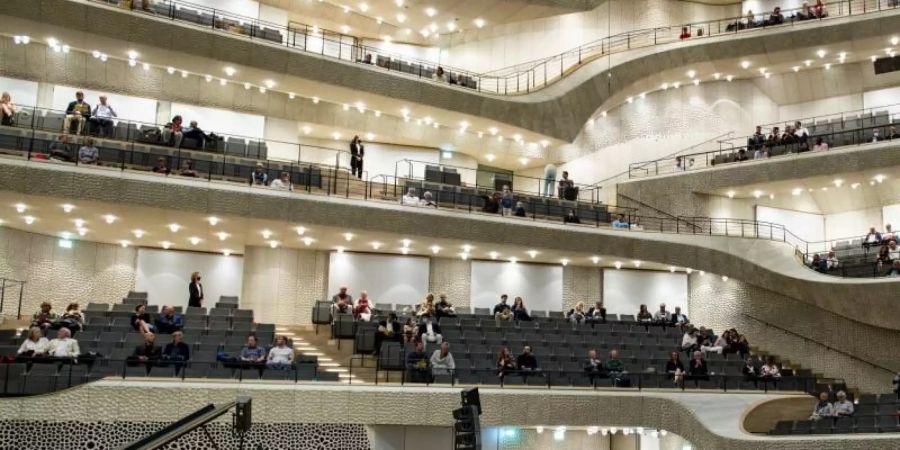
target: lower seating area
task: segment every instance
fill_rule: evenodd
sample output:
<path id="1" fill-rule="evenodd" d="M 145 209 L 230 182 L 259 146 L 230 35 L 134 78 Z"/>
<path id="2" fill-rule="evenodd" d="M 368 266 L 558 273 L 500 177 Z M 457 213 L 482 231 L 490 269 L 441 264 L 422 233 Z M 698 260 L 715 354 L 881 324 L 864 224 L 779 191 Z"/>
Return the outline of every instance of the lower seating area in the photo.
<path id="1" fill-rule="evenodd" d="M 772 435 L 802 435 L 811 434 L 900 432 L 900 424 L 898 424 L 898 418 L 900 403 L 896 394 L 884 394 L 880 395 L 864 394 L 859 397 L 853 416 L 834 418 L 827 417 L 817 420 L 779 421 L 770 433 Z"/>

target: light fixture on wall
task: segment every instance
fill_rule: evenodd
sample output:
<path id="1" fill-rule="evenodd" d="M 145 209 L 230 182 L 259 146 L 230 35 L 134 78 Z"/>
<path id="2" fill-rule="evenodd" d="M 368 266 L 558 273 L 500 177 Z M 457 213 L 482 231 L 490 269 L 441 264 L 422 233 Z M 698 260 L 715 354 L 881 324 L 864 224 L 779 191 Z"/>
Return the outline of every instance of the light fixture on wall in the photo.
<path id="1" fill-rule="evenodd" d="M 220 87 L 221 86 L 226 86 L 227 82 L 227 80 L 223 78 L 219 80 Z"/>
<path id="2" fill-rule="evenodd" d="M 180 225 L 177 223 L 172 223 L 168 225 L 168 227 L 172 233 L 176 233 L 181 229 L 181 225 Z"/>
<path id="3" fill-rule="evenodd" d="M 531 249 L 533 250 L 529 250 L 525 253 L 527 253 L 531 259 L 535 259 L 539 252 L 535 250 Z"/>
<path id="4" fill-rule="evenodd" d="M 305 227 L 301 226 L 298 226 L 294 228 L 297 234 L 301 236 L 302 236 L 306 233 L 307 229 Z"/>
<path id="5" fill-rule="evenodd" d="M 726 194 L 728 198 L 732 199 L 734 198 L 736 194 L 735 191 L 728 191 Z"/>
<path id="6" fill-rule="evenodd" d="M 827 52 L 827 51 L 823 49 L 819 49 L 816 53 L 819 58 L 823 58 L 826 56 Z"/>
<path id="7" fill-rule="evenodd" d="M 204 76 L 205 81 L 208 83 L 212 81 L 213 79 L 214 78 L 210 75 L 208 74 Z"/>
<path id="8" fill-rule="evenodd" d="M 676 267 L 674 266 L 670 266 L 669 269 L 670 272 L 673 273 L 676 271 Z"/>
<path id="9" fill-rule="evenodd" d="M 403 255 L 407 255 L 410 251 L 410 248 L 406 247 L 402 247 L 400 250 Z"/>
<path id="10" fill-rule="evenodd" d="M 746 60 L 742 61 L 741 61 L 740 65 L 742 69 L 747 69 L 751 66 L 751 62 Z"/>
<path id="11" fill-rule="evenodd" d="M 483 28 L 485 24 L 485 20 L 479 17 L 479 18 L 474 19 L 474 23 L 477 28 Z"/>
<path id="12" fill-rule="evenodd" d="M 173 74 L 174 74 L 176 69 L 174 67 L 168 66 L 166 70 L 168 74 L 172 75 Z"/>
<path id="13" fill-rule="evenodd" d="M 302 240 L 305 246 L 311 246 L 311 245 L 314 241 L 314 239 L 310 237 L 304 237 Z"/>
<path id="14" fill-rule="evenodd" d="M 513 264 L 517 263 L 518 261 L 519 260 L 515 257 L 510 257 L 508 261 Z"/>
<path id="15" fill-rule="evenodd" d="M 223 69 L 224 71 L 228 77 L 232 77 L 236 72 L 236 69 L 231 66 L 227 66 Z"/>
<path id="16" fill-rule="evenodd" d="M 181 73 L 182 78 L 187 78 L 189 74 L 189 72 L 185 70 L 182 70 Z"/>
<path id="17" fill-rule="evenodd" d="M 304 125 L 301 129 L 305 135 L 309 135 L 311 133 L 312 129 L 310 126 L 306 125 Z"/>
<path id="18" fill-rule="evenodd" d="M 758 190 L 754 190 L 751 194 L 755 197 L 754 198 L 758 199 L 763 195 L 762 191 Z"/>
<path id="19" fill-rule="evenodd" d="M 74 223 L 76 228 L 80 228 L 84 227 L 85 223 L 85 221 L 84 220 L 80 218 L 77 218 L 73 220 L 73 224 Z"/>
<path id="20" fill-rule="evenodd" d="M 432 245 L 430 248 L 430 249 L 434 255 L 440 252 L 441 248 L 440 246 L 436 245 Z"/>
<path id="21" fill-rule="evenodd" d="M 468 244 L 465 244 L 461 246 L 461 247 L 465 253 L 470 253 L 473 248 L 472 246 Z"/>
<path id="22" fill-rule="evenodd" d="M 726 80 L 727 82 L 731 82 L 733 79 L 734 78 L 733 75 L 729 75 L 731 74 L 727 75 L 726 76 Z"/>
<path id="23" fill-rule="evenodd" d="M 688 77 L 689 78 L 693 79 L 696 75 L 698 73 L 694 70 L 690 70 L 686 73 Z"/>
<path id="24" fill-rule="evenodd" d="M 728 277 L 723 275 L 721 278 L 721 279 L 723 282 L 727 282 L 729 278 Z"/>
<path id="25" fill-rule="evenodd" d="M 490 251 L 492 252 L 489 252 L 489 255 L 492 260 L 496 260 L 499 255 L 498 252 L 494 251 Z"/>
<path id="26" fill-rule="evenodd" d="M 459 254 L 459 255 L 462 260 L 467 260 L 469 257 L 469 253 L 465 252 L 463 252 Z"/>
<path id="27" fill-rule="evenodd" d="M 427 7 L 425 10 L 425 14 L 429 17 L 433 17 L 437 14 L 437 10 L 435 8 L 431 7 Z"/>
<path id="28" fill-rule="evenodd" d="M 26 204 L 22 203 L 16 203 L 14 206 L 17 212 L 21 214 L 22 213 L 23 213 L 27 210 L 28 206 Z"/>
<path id="29" fill-rule="evenodd" d="M 15 35 L 17 36 L 13 36 L 14 42 L 14 43 L 18 45 L 21 44 L 28 44 L 30 41 L 30 37 L 26 35 Z"/>
<path id="30" fill-rule="evenodd" d="M 321 100 L 317 97 L 312 97 L 312 101 L 314 104 L 318 104 L 320 101 Z"/>
<path id="31" fill-rule="evenodd" d="M 566 258 L 562 258 L 560 261 L 560 262 L 563 266 L 567 266 L 570 261 Z"/>
<path id="32" fill-rule="evenodd" d="M 131 242 L 127 240 L 120 240 L 119 242 L 121 246 L 121 247 L 126 248 L 131 244 Z"/>

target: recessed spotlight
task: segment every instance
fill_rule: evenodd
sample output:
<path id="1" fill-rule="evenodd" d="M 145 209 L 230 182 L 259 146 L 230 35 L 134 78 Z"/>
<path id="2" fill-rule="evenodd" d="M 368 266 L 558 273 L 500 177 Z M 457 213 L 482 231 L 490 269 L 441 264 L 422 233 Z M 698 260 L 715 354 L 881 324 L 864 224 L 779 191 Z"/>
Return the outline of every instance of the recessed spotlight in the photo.
<path id="1" fill-rule="evenodd" d="M 360 3 L 358 6 L 361 12 L 367 12 L 369 9 L 369 5 L 366 3 Z"/>
<path id="2" fill-rule="evenodd" d="M 402 239 L 401 242 L 403 247 L 408 247 L 410 246 L 412 241 L 409 239 Z"/>
<path id="3" fill-rule="evenodd" d="M 149 71 L 150 67 L 151 66 L 147 63 L 143 63 L 142 67 L 144 71 Z"/>
<path id="4" fill-rule="evenodd" d="M 633 263 L 636 268 L 639 268 L 641 266 L 642 262 L 639 260 L 634 260 Z"/>
<path id="5" fill-rule="evenodd" d="M 479 17 L 479 18 L 474 19 L 474 23 L 477 28 L 482 28 L 485 24 L 485 20 Z"/>
<path id="6" fill-rule="evenodd" d="M 258 89 L 260 93 L 265 94 L 267 92 L 267 88 L 262 86 L 261 85 Z"/>
<path id="7" fill-rule="evenodd" d="M 462 260 L 467 260 L 469 256 L 469 253 L 465 252 L 461 253 L 459 255 Z"/>
<path id="8" fill-rule="evenodd" d="M 222 251 L 223 255 L 227 257 L 231 255 L 234 252 L 230 249 L 223 249 Z"/>
<path id="9" fill-rule="evenodd" d="M 211 82 L 213 78 L 212 76 L 207 74 L 204 78 L 206 82 Z"/>
<path id="10" fill-rule="evenodd" d="M 180 225 L 176 223 L 172 223 L 168 225 L 168 227 L 172 233 L 176 233 L 181 229 L 181 225 Z"/>
<path id="11" fill-rule="evenodd" d="M 382 243 L 377 241 L 373 241 L 370 245 L 372 246 L 374 250 L 377 250 L 381 248 L 383 244 Z"/>
<path id="12" fill-rule="evenodd" d="M 310 246 L 314 241 L 314 239 L 310 237 L 304 237 L 302 240 L 305 246 Z"/>
<path id="13" fill-rule="evenodd" d="M 460 247 L 464 250 L 462 251 L 466 253 L 472 252 L 471 251 L 473 247 L 472 246 L 468 244 L 465 244 Z"/>
<path id="14" fill-rule="evenodd" d="M 674 89 L 678 89 L 680 88 L 680 84 L 682 84 L 679 82 L 674 82 L 672 86 L 673 86 Z"/>
<path id="15" fill-rule="evenodd" d="M 348 233 L 343 233 L 343 235 L 344 239 L 348 242 L 352 241 L 355 235 L 352 233 L 346 232 Z"/>
<path id="16" fill-rule="evenodd" d="M 799 72 L 800 68 L 800 66 L 793 66 L 792 69 L 795 72 Z"/>
<path id="17" fill-rule="evenodd" d="M 896 46 L 896 45 L 900 44 L 900 37 L 895 36 L 893 37 L 892 37 L 890 41 L 892 45 Z"/>
<path id="18" fill-rule="evenodd" d="M 768 72 L 764 74 L 765 79 L 769 79 L 771 77 L 771 73 Z"/>
<path id="19" fill-rule="evenodd" d="M 190 243 L 195 246 L 199 244 L 201 240 L 200 238 L 196 236 L 193 236 L 189 238 Z"/>
<path id="20" fill-rule="evenodd" d="M 745 61 L 741 61 L 740 65 L 742 69 L 747 69 L 751 66 L 751 62 L 749 61 L 743 60 Z"/>
<path id="21" fill-rule="evenodd" d="M 265 229 L 261 231 L 261 233 L 262 237 L 267 240 L 272 236 L 272 232 L 270 230 L 266 229 Z"/>
<path id="22" fill-rule="evenodd" d="M 622 262 L 620 261 L 615 261 L 614 263 L 614 267 L 617 269 L 621 269 L 622 265 Z"/>
<path id="23" fill-rule="evenodd" d="M 794 196 L 798 196 L 802 194 L 803 190 L 802 188 L 794 188 L 792 191 L 792 195 Z"/>
<path id="24" fill-rule="evenodd" d="M 534 259 L 537 255 L 539 252 L 535 250 L 529 250 L 525 253 L 527 253 L 531 259 Z"/>
<path id="25" fill-rule="evenodd" d="M 852 183 L 850 187 L 855 190 L 856 189 L 860 186 L 860 183 L 856 182 L 858 183 Z"/>
<path id="26" fill-rule="evenodd" d="M 752 193 L 753 196 L 757 199 L 758 199 L 763 195 L 762 191 L 758 190 L 754 190 Z"/>
<path id="27" fill-rule="evenodd" d="M 733 191 L 729 191 L 725 194 L 729 197 L 727 198 L 734 198 L 735 196 L 735 192 Z"/>
<path id="28" fill-rule="evenodd" d="M 348 34 L 350 31 L 350 27 L 346 25 L 343 25 L 340 27 L 343 34 Z"/>
<path id="29" fill-rule="evenodd" d="M 268 242 L 270 248 L 274 249 L 278 247 L 278 241 L 272 240 Z"/>
<path id="30" fill-rule="evenodd" d="M 219 80 L 219 84 L 222 86 L 225 86 L 227 84 L 227 80 L 223 78 Z"/>
<path id="31" fill-rule="evenodd" d="M 400 250 L 403 255 L 407 255 L 410 251 L 411 250 L 407 247 L 402 247 Z"/>
<path id="32" fill-rule="evenodd" d="M 103 216 L 104 221 L 108 224 L 111 224 L 117 220 L 117 217 L 113 215 L 109 214 Z"/>
<path id="33" fill-rule="evenodd" d="M 188 75 L 189 74 L 188 71 L 184 70 L 182 70 L 181 73 L 182 78 L 186 78 Z"/>
<path id="34" fill-rule="evenodd" d="M 381 111 L 379 110 L 375 110 L 374 113 L 375 117 L 380 117 L 381 115 Z"/>
<path id="35" fill-rule="evenodd" d="M 688 275 L 692 274 L 693 270 L 692 268 L 686 268 L 685 271 Z"/>
<path id="36" fill-rule="evenodd" d="M 633 101 L 633 97 L 630 96 L 626 98 L 627 103 L 632 104 L 634 100 Z"/>
<path id="37" fill-rule="evenodd" d="M 377 17 L 376 18 L 376 22 L 379 26 L 380 25 L 383 23 L 383 18 L 379 16 Z"/>
<path id="38" fill-rule="evenodd" d="M 135 237 L 139 239 L 143 237 L 145 233 L 145 231 L 141 229 L 136 229 L 131 232 L 135 235 Z"/>
<path id="39" fill-rule="evenodd" d="M 266 87 L 270 89 L 276 86 L 276 82 L 270 79 L 267 79 L 263 81 L 263 83 Z"/>
<path id="40" fill-rule="evenodd" d="M 886 177 L 884 175 L 880 174 L 876 175 L 872 178 L 878 183 L 882 183 Z"/>
<path id="41" fill-rule="evenodd" d="M 726 81 L 731 82 L 733 79 L 734 78 L 733 75 L 729 75 L 731 74 L 727 75 L 726 76 Z"/>
<path id="42" fill-rule="evenodd" d="M 492 260 L 496 260 L 499 255 L 498 252 L 494 251 L 490 251 L 492 252 L 489 252 L 489 255 Z"/>
<path id="43" fill-rule="evenodd" d="M 832 66 L 831 63 L 826 63 L 825 65 L 825 69 L 828 70 L 830 70 Z"/>
<path id="44" fill-rule="evenodd" d="M 29 216 L 24 216 L 23 219 L 26 224 L 29 225 L 33 224 L 35 222 L 36 218 L 33 216 L 27 215 Z"/>
<path id="45" fill-rule="evenodd" d="M 244 85 L 245 90 L 249 90 L 252 86 L 249 82 L 246 82 L 242 84 Z"/>
<path id="46" fill-rule="evenodd" d="M 843 185 L 844 181 L 843 179 L 835 179 L 833 182 L 834 186 L 839 188 Z"/>
<path id="47" fill-rule="evenodd" d="M 84 227 L 85 223 L 86 222 L 82 219 L 78 218 L 73 220 L 74 223 L 76 228 L 80 228 Z"/>
<path id="48" fill-rule="evenodd" d="M 672 274 L 673 273 L 676 271 L 676 267 L 674 266 L 669 266 L 669 270 Z"/>
<path id="49" fill-rule="evenodd" d="M 770 200 L 774 200 L 775 196 L 774 193 L 770 193 L 768 197 L 769 197 Z"/>
<path id="50" fill-rule="evenodd" d="M 227 66 L 223 69 L 227 76 L 231 77 L 232 76 L 236 73 L 236 69 L 230 66 Z"/>
<path id="51" fill-rule="evenodd" d="M 819 58 L 823 58 L 826 56 L 827 52 L 827 51 L 823 49 L 819 49 L 816 53 Z"/>
<path id="52" fill-rule="evenodd" d="M 217 233 L 216 234 L 220 241 L 222 241 L 226 240 L 229 236 L 230 235 L 226 232 L 222 231 Z"/>
<path id="53" fill-rule="evenodd" d="M 345 248 L 341 246 L 338 246 L 334 249 L 338 252 L 337 253 L 341 254 L 344 253 L 345 249 Z"/>
<path id="54" fill-rule="evenodd" d="M 689 70 L 687 73 L 687 75 L 688 77 L 693 79 L 696 75 L 698 73 L 694 70 Z"/>
<path id="55" fill-rule="evenodd" d="M 68 203 L 66 204 L 61 205 L 62 208 L 65 213 L 71 213 L 74 208 L 74 205 Z"/>
<path id="56" fill-rule="evenodd" d="M 126 248 L 131 244 L 131 242 L 127 240 L 121 240 L 120 243 L 121 247 Z"/>
<path id="57" fill-rule="evenodd" d="M 435 254 L 439 253 L 441 249 L 441 247 L 436 245 L 432 245 L 430 248 L 431 252 Z"/>
<path id="58" fill-rule="evenodd" d="M 26 211 L 27 207 L 28 206 L 23 203 L 18 203 L 14 205 L 15 208 L 18 213 L 23 213 Z"/>
<path id="59" fill-rule="evenodd" d="M 810 60 L 806 60 L 805 59 L 804 64 L 806 67 L 810 67 L 812 63 L 812 61 Z"/>
<path id="60" fill-rule="evenodd" d="M 598 256 L 593 256 L 592 255 L 591 260 L 593 264 L 598 264 L 600 261 L 600 257 Z"/>
<path id="61" fill-rule="evenodd" d="M 295 226 L 295 232 L 296 230 L 297 234 L 301 236 L 305 234 L 307 230 L 305 227 L 301 226 L 297 226 L 296 228 Z"/>
<path id="62" fill-rule="evenodd" d="M 521 158 L 520 157 L 519 162 L 523 165 L 527 165 L 529 161 L 528 158 L 523 158 L 525 157 Z"/>
<path id="63" fill-rule="evenodd" d="M 310 126 L 306 125 L 304 125 L 301 129 L 305 135 L 309 135 L 310 134 L 312 130 Z"/>
<path id="64" fill-rule="evenodd" d="M 435 8 L 431 7 L 427 7 L 425 10 L 425 14 L 429 17 L 433 17 L 437 14 L 437 10 Z"/>
<path id="65" fill-rule="evenodd" d="M 570 261 L 569 260 L 569 259 L 564 258 L 560 260 L 560 262 L 563 266 L 567 266 Z"/>
<path id="66" fill-rule="evenodd" d="M 160 242 L 160 244 L 163 249 L 169 249 L 172 245 L 172 243 L 168 241 L 164 241 Z"/>
<path id="67" fill-rule="evenodd" d="M 314 104 L 318 104 L 320 101 L 321 100 L 317 97 L 313 97 L 312 100 L 312 101 Z"/>
<path id="68" fill-rule="evenodd" d="M 351 10 L 349 6 L 343 6 L 342 8 L 344 12 L 345 13 L 349 13 Z"/>
<path id="69" fill-rule="evenodd" d="M 510 257 L 508 261 L 513 264 L 514 264 L 518 262 L 518 259 L 514 257 Z"/>
<path id="70" fill-rule="evenodd" d="M 721 77 L 721 73 L 716 72 L 716 73 L 713 74 L 714 79 L 719 80 Z"/>
<path id="71" fill-rule="evenodd" d="M 485 157 L 489 162 L 492 162 L 495 158 L 496 157 L 492 154 L 486 154 Z"/>
<path id="72" fill-rule="evenodd" d="M 723 275 L 721 278 L 723 282 L 727 282 L 729 278 L 728 277 Z"/>
<path id="73" fill-rule="evenodd" d="M 693 82 L 694 85 L 697 86 L 701 83 L 701 80 L 699 79 L 694 79 Z"/>

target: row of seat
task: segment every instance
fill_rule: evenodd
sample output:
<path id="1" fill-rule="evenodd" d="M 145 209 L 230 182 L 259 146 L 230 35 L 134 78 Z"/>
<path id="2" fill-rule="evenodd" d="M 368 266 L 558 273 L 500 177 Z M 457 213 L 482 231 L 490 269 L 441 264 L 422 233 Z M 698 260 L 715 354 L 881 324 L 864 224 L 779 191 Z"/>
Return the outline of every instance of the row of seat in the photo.
<path id="1" fill-rule="evenodd" d="M 815 421 L 810 420 L 788 421 L 779 421 L 770 434 L 777 435 L 837 434 L 858 433 L 889 433 L 900 432 L 896 407 L 891 413 L 877 416 L 872 415 L 835 418 L 825 418 Z"/>

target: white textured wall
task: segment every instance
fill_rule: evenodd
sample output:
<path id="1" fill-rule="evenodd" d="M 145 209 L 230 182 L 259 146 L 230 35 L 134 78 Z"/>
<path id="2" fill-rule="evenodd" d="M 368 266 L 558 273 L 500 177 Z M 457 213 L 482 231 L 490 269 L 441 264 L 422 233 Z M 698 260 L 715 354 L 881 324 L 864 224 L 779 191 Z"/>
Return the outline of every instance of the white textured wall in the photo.
<path id="1" fill-rule="evenodd" d="M 526 306 L 531 309 L 545 311 L 549 310 L 558 311 L 562 309 L 563 268 L 558 265 L 503 262 L 497 261 L 472 261 L 471 290 L 471 302 L 473 307 L 486 308 L 491 308 L 498 303 L 501 294 L 507 294 L 511 305 L 515 297 L 521 296 Z"/>
<path id="2" fill-rule="evenodd" d="M 43 301 L 49 301 L 56 310 L 62 310 L 71 302 L 79 302 L 83 307 L 89 303 L 116 303 L 122 300 L 135 284 L 136 248 L 74 240 L 72 248 L 60 248 L 56 237 L 48 236 L 0 227 L 0 277 L 26 281 L 22 310 L 23 315 L 30 316 Z M 8 309 L 14 314 L 19 292 L 11 288 L 4 306 L 4 315 Z"/>
<path id="3" fill-rule="evenodd" d="M 316 301 L 325 300 L 327 295 L 328 253 L 308 250 L 247 246 L 245 250 L 244 257 L 243 293 L 241 297 L 241 307 L 253 309 L 255 321 L 263 323 L 292 324 L 309 324 L 311 319 L 311 311 Z"/>
<path id="4" fill-rule="evenodd" d="M 872 226 L 879 230 L 883 230 L 883 224 L 887 222 L 882 220 L 882 208 L 876 207 L 825 215 L 825 233 L 826 239 L 830 240 L 857 237 L 861 236 L 868 232 L 868 228 Z"/>
<path id="5" fill-rule="evenodd" d="M 582 301 L 587 305 L 592 305 L 599 300 L 603 301 L 603 269 L 591 267 L 566 265 L 563 269 L 563 310 L 572 309 L 577 302 Z"/>
<path id="6" fill-rule="evenodd" d="M 228 256 L 199 252 L 142 248 L 138 249 L 137 264 L 136 290 L 148 293 L 148 303 L 158 305 L 169 305 L 187 307 L 189 298 L 188 286 L 192 272 L 200 272 L 204 289 L 204 297 L 203 306 L 209 308 L 214 307 L 221 296 L 240 296 L 242 291 L 243 258 L 239 256 Z"/>
<path id="7" fill-rule="evenodd" d="M 450 302 L 455 305 L 462 306 L 470 306 L 471 261 L 454 258 L 431 258 L 430 264 L 429 287 L 429 291 L 437 295 L 442 293 L 446 293 Z"/>

